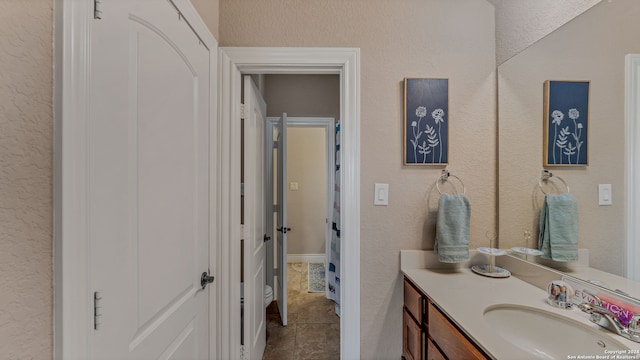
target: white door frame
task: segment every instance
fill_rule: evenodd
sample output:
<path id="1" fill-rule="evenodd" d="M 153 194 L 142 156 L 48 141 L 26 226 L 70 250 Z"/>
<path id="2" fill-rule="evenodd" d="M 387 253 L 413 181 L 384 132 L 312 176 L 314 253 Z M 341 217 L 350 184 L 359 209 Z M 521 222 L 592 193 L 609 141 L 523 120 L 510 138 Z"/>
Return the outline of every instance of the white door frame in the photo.
<path id="1" fill-rule="evenodd" d="M 640 54 L 631 54 L 626 56 L 625 83 L 625 123 L 626 145 L 625 153 L 626 159 L 626 208 L 627 272 L 627 278 L 640 281 L 640 260 L 637 256 L 640 252 L 640 226 L 637 222 L 640 212 L 640 190 L 636 188 L 640 181 L 640 103 L 639 99 L 640 95 Z"/>
<path id="2" fill-rule="evenodd" d="M 349 240 L 341 242 L 341 317 L 340 321 L 341 335 L 341 358 L 346 359 L 360 359 L 360 113 L 360 50 L 355 48 L 259 48 L 221 47 L 219 53 L 219 97 L 219 119 L 221 146 L 219 156 L 219 170 L 224 176 L 221 186 L 220 199 L 223 211 L 219 212 L 222 244 L 218 262 L 219 286 L 221 297 L 218 302 L 220 309 L 229 311 L 219 313 L 219 327 L 228 331 L 219 331 L 218 347 L 222 349 L 222 358 L 240 358 L 240 251 L 240 88 L 241 74 L 340 74 L 341 120 L 341 208 L 342 238 Z"/>
<path id="3" fill-rule="evenodd" d="M 90 333 L 93 326 L 91 289 L 89 289 L 89 250 L 87 221 L 88 183 L 87 145 L 86 141 L 90 109 L 91 67 L 91 23 L 93 19 L 94 5 L 92 1 L 55 0 L 54 13 L 55 32 L 54 77 L 54 246 L 54 359 L 87 359 Z M 210 139 L 212 148 L 219 146 L 217 122 L 217 42 L 189 0 L 170 0 L 181 15 L 190 25 L 210 52 Z M 210 227 L 220 230 L 217 222 L 221 210 L 216 190 L 221 174 L 216 172 L 218 158 L 210 157 L 210 178 L 215 180 L 210 182 Z M 215 282 L 210 287 L 210 351 L 217 348 L 217 314 L 214 306 L 219 288 Z M 216 264 L 219 242 L 219 234 L 211 233 L 209 263 Z M 216 269 L 212 268 L 211 273 L 217 278 Z"/>
<path id="4" fill-rule="evenodd" d="M 290 127 L 325 128 L 325 143 L 326 165 L 325 175 L 326 177 L 326 194 L 325 199 L 326 205 L 325 244 L 325 266 L 330 253 L 330 248 L 333 210 L 335 173 L 335 119 L 331 117 L 291 117 L 287 116 L 287 125 Z M 273 132 L 274 127 L 279 121 L 280 117 L 267 117 L 266 129 L 267 139 L 267 148 L 273 148 L 273 136 L 269 137 Z M 273 199 L 273 179 L 267 179 L 266 187 L 266 199 Z M 273 164 L 273 152 L 266 151 L 266 157 L 265 164 Z M 267 274 L 273 276 L 273 271 L 267 270 Z M 274 281 L 268 278 L 266 283 L 270 284 Z M 270 242 L 268 246 L 272 248 L 274 243 Z M 328 290 L 328 282 L 325 282 L 325 286 Z M 274 261 L 271 261 L 272 266 Z"/>

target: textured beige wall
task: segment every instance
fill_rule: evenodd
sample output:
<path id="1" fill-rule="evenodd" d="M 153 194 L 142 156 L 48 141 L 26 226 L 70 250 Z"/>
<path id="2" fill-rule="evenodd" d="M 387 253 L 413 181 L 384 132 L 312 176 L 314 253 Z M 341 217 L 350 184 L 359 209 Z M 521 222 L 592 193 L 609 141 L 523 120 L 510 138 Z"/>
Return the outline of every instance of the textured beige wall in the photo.
<path id="1" fill-rule="evenodd" d="M 0 6 L 0 359 L 44 359 L 52 357 L 52 161 L 53 137 L 52 85 L 53 77 L 52 60 L 53 0 L 1 0 Z"/>
<path id="2" fill-rule="evenodd" d="M 264 75 L 264 95 L 267 106 L 267 112 L 268 116 L 280 116 L 285 112 L 290 116 L 310 116 L 339 118 L 340 112 L 340 80 L 338 75 L 299 75 Z"/>
<path id="3" fill-rule="evenodd" d="M 496 40 L 496 56 L 498 65 L 502 63 L 553 31 L 596 4 L 601 0 L 521 0 L 488 0 L 495 4 Z"/>
<path id="4" fill-rule="evenodd" d="M 287 130 L 287 169 L 288 175 L 287 189 L 290 182 L 298 182 L 298 190 L 288 190 L 287 194 L 288 224 L 293 230 L 287 236 L 287 253 L 292 254 L 324 254 L 325 250 L 326 218 L 326 158 L 325 128 L 296 127 L 290 126 Z"/>
<path id="5" fill-rule="evenodd" d="M 402 278 L 399 269 L 399 249 L 431 249 L 433 244 L 437 192 L 431 186 L 440 173 L 441 167 L 402 167 L 403 77 L 444 77 L 450 80 L 451 171 L 463 179 L 472 205 L 471 246 L 488 245 L 484 234 L 496 228 L 496 95 L 494 6 L 484 0 L 406 0 L 400 1 L 374 0 L 327 0 L 312 2 L 288 0 L 242 1 L 222 0 L 220 4 L 220 46 L 305 46 L 356 47 L 361 49 L 361 353 L 364 359 L 396 359 L 401 355 L 402 321 Z M 377 181 L 391 184 L 389 207 L 372 206 L 373 185 Z"/>
<path id="6" fill-rule="evenodd" d="M 219 38 L 219 0 L 190 0 L 200 15 L 214 37 L 217 39 Z"/>
<path id="7" fill-rule="evenodd" d="M 552 172 L 562 177 L 570 186 L 579 203 L 580 238 L 579 245 L 590 249 L 591 266 L 620 275 L 625 275 L 623 256 L 625 252 L 624 212 L 626 197 L 624 192 L 624 56 L 629 53 L 640 53 L 640 43 L 636 40 L 640 29 L 640 2 L 633 0 L 617 0 L 613 2 L 602 2 L 499 67 L 499 145 L 500 153 L 499 182 L 500 247 L 509 247 L 523 244 L 523 229 L 532 229 L 536 235 L 538 207 L 542 200 L 538 191 L 536 201 L 532 201 L 532 192 L 542 169 L 543 111 L 543 81 L 548 80 L 590 80 L 589 166 L 585 168 L 549 168 Z M 608 183 L 613 185 L 613 206 L 598 206 L 598 183 Z"/>

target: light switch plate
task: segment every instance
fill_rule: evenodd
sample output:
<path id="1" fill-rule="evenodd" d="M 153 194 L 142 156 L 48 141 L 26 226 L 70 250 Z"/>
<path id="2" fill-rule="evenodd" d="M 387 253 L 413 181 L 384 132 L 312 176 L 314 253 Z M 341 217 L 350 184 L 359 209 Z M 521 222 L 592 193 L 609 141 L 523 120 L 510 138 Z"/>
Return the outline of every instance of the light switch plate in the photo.
<path id="1" fill-rule="evenodd" d="M 612 205 L 612 188 L 611 184 L 600 184 L 598 185 L 599 191 L 599 205 Z"/>
<path id="2" fill-rule="evenodd" d="M 290 182 L 289 186 L 289 190 L 293 191 L 297 191 L 299 189 L 298 182 Z"/>
<path id="3" fill-rule="evenodd" d="M 379 183 L 375 183 L 374 188 L 374 205 L 380 205 L 384 206 L 388 205 L 389 184 Z"/>

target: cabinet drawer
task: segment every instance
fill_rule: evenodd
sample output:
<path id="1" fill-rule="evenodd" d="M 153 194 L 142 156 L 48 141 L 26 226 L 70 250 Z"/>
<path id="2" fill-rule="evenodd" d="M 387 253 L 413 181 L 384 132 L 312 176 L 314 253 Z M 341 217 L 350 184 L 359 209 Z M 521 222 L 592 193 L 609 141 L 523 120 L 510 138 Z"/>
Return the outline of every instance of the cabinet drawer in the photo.
<path id="1" fill-rule="evenodd" d="M 409 281 L 405 279 L 404 282 L 404 305 L 415 319 L 421 323 L 426 323 L 427 319 L 425 317 L 426 313 L 425 304 L 425 300 L 423 296 L 413 286 Z"/>
<path id="2" fill-rule="evenodd" d="M 427 360 L 446 360 L 446 359 L 435 346 L 431 340 L 427 338 Z"/>
<path id="3" fill-rule="evenodd" d="M 424 359 L 425 342 L 425 334 L 422 328 L 409 314 L 405 307 L 403 310 L 403 358 L 407 360 L 419 360 Z"/>
<path id="4" fill-rule="evenodd" d="M 484 355 L 461 333 L 458 330 L 439 310 L 430 303 L 428 305 L 429 331 L 429 335 L 442 351 L 447 358 L 452 359 L 486 359 Z"/>

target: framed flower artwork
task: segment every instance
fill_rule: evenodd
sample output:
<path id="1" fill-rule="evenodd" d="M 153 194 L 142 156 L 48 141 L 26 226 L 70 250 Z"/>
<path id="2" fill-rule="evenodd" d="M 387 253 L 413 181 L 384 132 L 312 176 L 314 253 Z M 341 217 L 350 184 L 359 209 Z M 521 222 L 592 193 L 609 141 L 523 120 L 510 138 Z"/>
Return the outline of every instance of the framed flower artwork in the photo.
<path id="1" fill-rule="evenodd" d="M 404 78 L 404 153 L 403 158 L 404 165 L 448 165 L 449 129 L 449 108 L 448 79 Z"/>
<path id="2" fill-rule="evenodd" d="M 544 109 L 543 166 L 588 166 L 589 91 L 590 81 L 562 81 L 546 80 L 544 84 Z"/>

